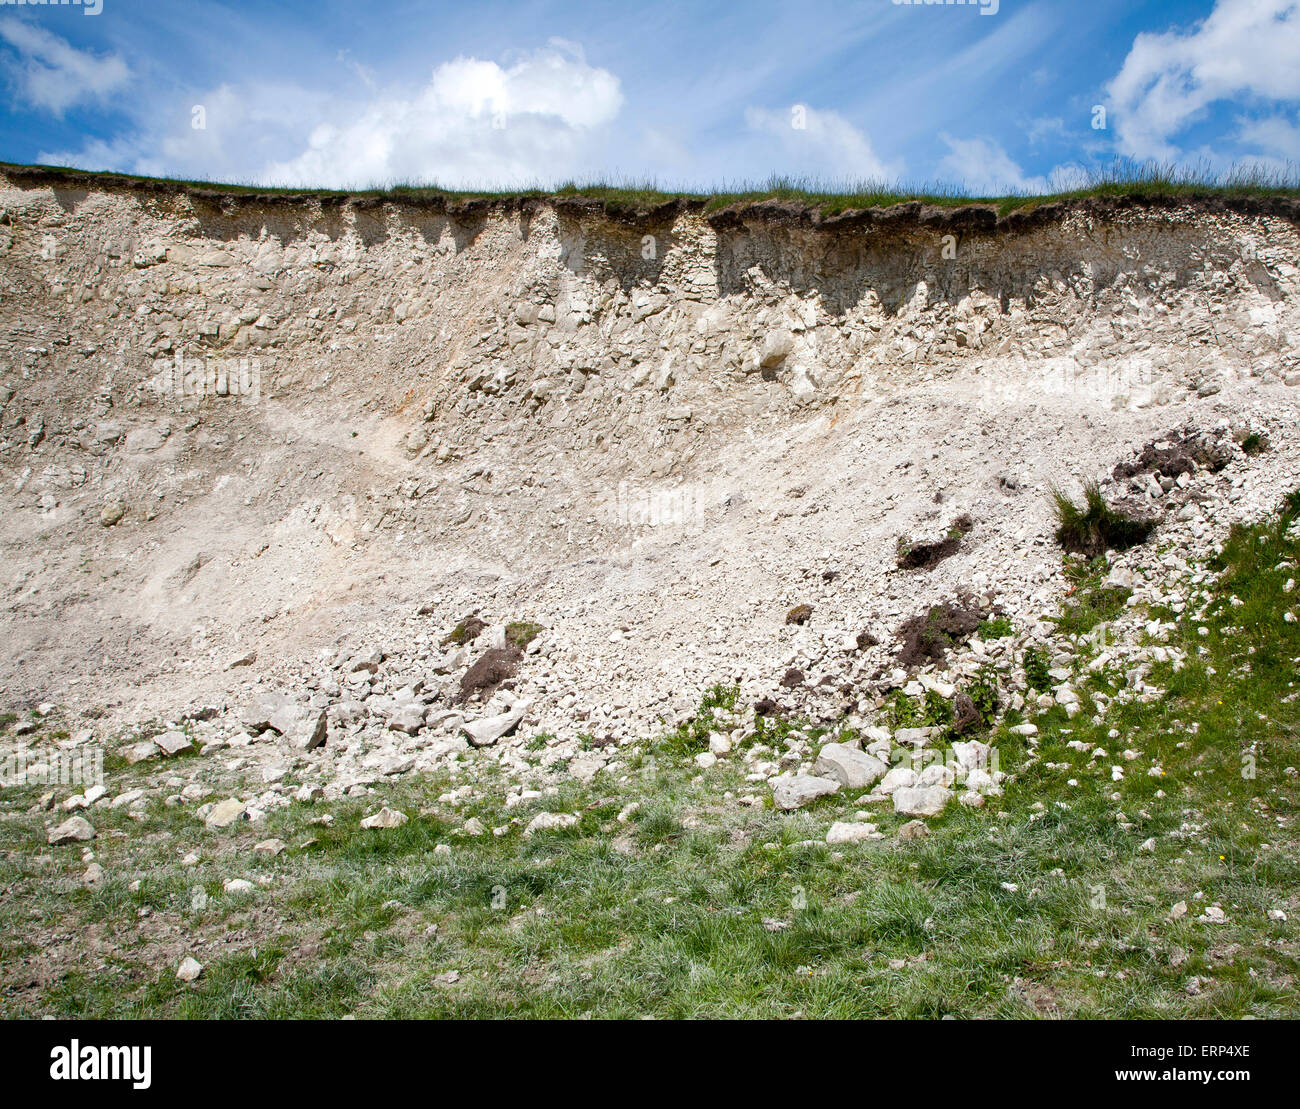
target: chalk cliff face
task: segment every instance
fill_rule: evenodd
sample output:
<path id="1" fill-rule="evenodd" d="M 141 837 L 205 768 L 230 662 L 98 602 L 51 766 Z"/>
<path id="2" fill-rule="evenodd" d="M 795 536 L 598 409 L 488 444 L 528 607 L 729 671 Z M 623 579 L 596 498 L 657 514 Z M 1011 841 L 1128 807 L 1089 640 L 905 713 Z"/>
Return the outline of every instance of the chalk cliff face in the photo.
<path id="1" fill-rule="evenodd" d="M 1273 440 L 1224 502 L 1247 515 L 1297 479 L 1295 384 L 1300 383 L 1300 237 L 1293 203 L 1158 206 L 1082 203 L 999 220 L 989 208 L 931 211 L 914 206 L 824 220 L 779 204 L 709 213 L 688 202 L 640 213 L 548 198 L 431 206 L 328 197 L 237 196 L 11 169 L 0 172 L 0 563 L 6 589 L 0 679 L 9 702 L 96 705 L 120 720 L 245 699 L 257 684 L 292 684 L 332 704 L 320 661 L 378 645 L 435 685 L 457 678 L 438 646 L 447 629 L 477 609 L 487 623 L 531 619 L 547 629 L 521 682 L 533 705 L 526 728 L 641 735 L 722 677 L 757 693 L 793 664 L 825 677 L 826 713 L 859 707 L 890 681 L 889 641 L 899 620 L 961 588 L 987 593 L 1031 620 L 1058 565 L 1045 490 L 1105 475 L 1133 446 L 1187 424 Z M 920 577 L 897 573 L 897 539 L 940 530 L 962 512 L 976 521 L 959 555 Z M 882 645 L 846 654 L 846 641 L 873 628 Z M 1117 491 L 1159 504 L 1165 491 L 1131 483 Z M 811 603 L 814 619 L 787 627 L 788 608 Z"/>

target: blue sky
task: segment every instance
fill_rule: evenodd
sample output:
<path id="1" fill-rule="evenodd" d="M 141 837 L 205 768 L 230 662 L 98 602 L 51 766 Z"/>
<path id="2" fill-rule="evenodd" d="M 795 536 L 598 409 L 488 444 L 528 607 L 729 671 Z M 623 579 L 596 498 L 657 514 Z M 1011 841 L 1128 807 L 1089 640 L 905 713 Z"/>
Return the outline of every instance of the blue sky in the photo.
<path id="1" fill-rule="evenodd" d="M 50 6 L 0 2 L 0 159 L 171 176 L 336 187 L 424 180 L 452 187 L 552 185 L 571 179 L 651 180 L 662 186 L 718 186 L 782 174 L 838 182 L 886 180 L 916 185 L 944 182 L 979 193 L 1049 190 L 1117 157 L 1201 165 L 1217 171 L 1245 163 L 1286 170 L 1300 164 L 1300 0 L 985 0 L 945 5 L 874 0 L 628 3 L 617 0 L 536 0 L 530 3 L 307 0 L 89 0 Z"/>

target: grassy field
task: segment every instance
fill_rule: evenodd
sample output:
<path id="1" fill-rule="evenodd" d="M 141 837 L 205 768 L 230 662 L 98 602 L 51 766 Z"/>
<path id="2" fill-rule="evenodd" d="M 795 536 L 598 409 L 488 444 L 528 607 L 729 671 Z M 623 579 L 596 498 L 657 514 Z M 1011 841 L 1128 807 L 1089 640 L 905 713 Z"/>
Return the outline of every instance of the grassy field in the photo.
<path id="1" fill-rule="evenodd" d="M 508 189 L 497 187 L 446 189 L 434 183 L 410 182 L 363 184 L 344 190 L 196 180 L 169 180 L 175 186 L 238 194 L 312 194 L 406 200 L 438 198 L 461 200 L 531 196 L 581 197 L 634 208 L 649 208 L 683 198 L 700 202 L 707 212 L 737 204 L 771 200 L 787 201 L 818 209 L 824 215 L 914 201 L 951 208 L 975 202 L 995 204 L 1001 214 L 1046 203 L 1093 197 L 1131 197 L 1151 200 L 1273 196 L 1300 197 L 1300 165 L 1272 171 L 1253 167 L 1216 174 L 1206 168 L 1120 161 L 1089 172 L 1079 188 L 1046 196 L 1024 193 L 1000 196 L 980 196 L 958 185 L 942 183 L 916 184 L 874 181 L 831 181 L 812 178 L 773 177 L 763 182 L 725 182 L 709 188 L 662 186 L 654 181 L 612 181 L 600 179 Z M 44 167 L 58 172 L 147 183 L 157 179 L 124 174 L 86 172 L 66 167 Z"/>
<path id="2" fill-rule="evenodd" d="M 1300 757 L 1300 623 L 1288 619 L 1300 554 L 1298 493 L 1266 524 L 1234 533 L 1216 564 L 1165 584 L 1170 607 L 1141 612 L 1101 584 L 1105 563 L 1072 560 L 1072 594 L 1062 600 L 1059 646 L 1073 653 L 1078 693 L 1114 695 L 1126 684 L 1122 665 L 1094 664 L 1125 619 L 1166 651 L 1144 680 L 1165 693 L 1148 703 L 1116 701 L 1101 721 L 1056 707 L 1040 715 L 1037 757 L 1004 718 L 994 728 L 1008 789 L 977 811 L 953 804 L 921 840 L 897 842 L 901 816 L 875 809 L 883 839 L 831 849 L 823 842 L 829 824 L 859 809 L 849 790 L 792 815 L 775 812 L 765 788 L 725 761 L 701 774 L 689 758 L 708 719 L 637 755 L 623 780 L 598 779 L 507 807 L 506 784 L 489 776 L 389 781 L 361 800 L 292 804 L 256 825 L 209 832 L 187 807 L 151 802 L 137 821 L 123 808 L 90 810 L 106 884 L 84 889 L 81 846 L 47 848 L 36 788 L 0 791 L 0 1010 L 6 1016 L 347 1017 L 1270 1017 L 1297 1016 Z M 540 810 L 576 814 L 572 827 L 526 835 L 522 827 Z M 385 804 L 411 817 L 397 829 L 362 831 L 358 821 Z M 160 774 L 114 763 L 109 768 L 113 794 Z M 188 953 L 205 965 L 198 982 L 182 985 L 174 971 Z M 735 700 L 720 689 L 701 712 L 725 721 Z M 460 805 L 441 794 L 470 780 L 476 799 Z M 273 836 L 289 846 L 274 858 L 250 849 Z M 223 879 L 252 880 L 244 895 L 223 893 Z M 456 830 L 471 815 L 488 830 L 476 838 Z"/>

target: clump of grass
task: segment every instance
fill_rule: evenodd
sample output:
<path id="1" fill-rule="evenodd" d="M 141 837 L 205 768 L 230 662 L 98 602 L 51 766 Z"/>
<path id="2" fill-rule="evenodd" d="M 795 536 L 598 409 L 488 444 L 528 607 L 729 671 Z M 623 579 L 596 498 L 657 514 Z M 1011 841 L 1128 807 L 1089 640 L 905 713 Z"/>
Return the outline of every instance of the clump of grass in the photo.
<path id="1" fill-rule="evenodd" d="M 980 638 L 985 641 L 1010 637 L 1015 633 L 1010 620 L 1004 617 L 990 617 L 981 621 L 978 627 L 978 633 Z"/>
<path id="2" fill-rule="evenodd" d="M 1108 550 L 1122 551 L 1145 542 L 1154 529 L 1154 521 L 1128 516 L 1108 505 L 1095 481 L 1085 483 L 1083 503 L 1077 504 L 1059 488 L 1052 491 L 1057 521 L 1055 539 L 1065 551 L 1084 555 L 1089 558 L 1101 557 Z"/>
<path id="3" fill-rule="evenodd" d="M 638 843 L 647 846 L 671 842 L 680 837 L 685 831 L 684 825 L 673 810 L 663 806 L 655 806 L 641 810 L 634 814 L 635 836 Z"/>
<path id="4" fill-rule="evenodd" d="M 487 626 L 485 622 L 476 617 L 470 617 L 458 623 L 448 635 L 442 640 L 443 646 L 453 644 L 457 646 L 462 646 L 474 640 Z"/>
<path id="5" fill-rule="evenodd" d="M 718 715 L 719 710 L 729 713 L 734 712 L 739 695 L 739 687 L 719 683 L 710 687 L 705 693 L 695 714 L 688 720 L 681 723 L 661 740 L 659 746 L 666 753 L 680 757 L 688 757 L 708 749 L 709 735 L 719 727 Z"/>
<path id="6" fill-rule="evenodd" d="M 1127 588 L 1102 586 L 1089 591 L 1077 600 L 1067 603 L 1063 608 L 1061 616 L 1055 618 L 1056 625 L 1061 634 L 1085 635 L 1099 624 L 1113 619 L 1122 612 L 1131 593 Z"/>
<path id="7" fill-rule="evenodd" d="M 507 623 L 505 630 L 505 637 L 508 644 L 521 651 L 525 649 L 529 643 L 545 629 L 540 625 L 535 623 L 523 621 Z"/>
<path id="8" fill-rule="evenodd" d="M 1065 574 L 1072 587 L 1071 599 L 1063 604 L 1060 615 L 1053 620 L 1061 634 L 1080 636 L 1086 635 L 1101 623 L 1112 620 L 1123 611 L 1132 591 L 1125 587 L 1104 584 L 1110 566 L 1104 557 L 1087 560 L 1072 559 L 1067 556 Z"/>
<path id="9" fill-rule="evenodd" d="M 1251 432 L 1241 441 L 1241 446 L 1244 452 L 1248 455 L 1253 456 L 1261 453 L 1268 449 L 1268 442 L 1257 432 Z"/>

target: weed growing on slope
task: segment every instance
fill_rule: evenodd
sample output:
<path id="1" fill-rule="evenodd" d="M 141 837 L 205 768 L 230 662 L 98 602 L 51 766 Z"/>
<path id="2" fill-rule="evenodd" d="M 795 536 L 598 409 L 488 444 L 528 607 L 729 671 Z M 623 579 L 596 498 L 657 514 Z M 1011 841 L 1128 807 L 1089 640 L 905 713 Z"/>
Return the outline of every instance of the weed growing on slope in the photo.
<path id="1" fill-rule="evenodd" d="M 1132 591 L 1126 587 L 1104 584 L 1110 566 L 1104 558 L 1099 557 L 1086 560 L 1067 556 L 1065 567 L 1066 578 L 1070 583 L 1070 594 L 1059 615 L 1053 620 L 1059 633 L 1066 635 L 1086 635 L 1102 623 L 1115 619 L 1125 608 Z"/>
<path id="2" fill-rule="evenodd" d="M 1000 703 L 1000 698 L 997 673 L 991 665 L 985 665 L 980 668 L 971 681 L 967 683 L 964 691 L 970 698 L 983 726 L 987 727 L 994 722 Z"/>
<path id="3" fill-rule="evenodd" d="M 1045 650 L 1035 645 L 1025 648 L 1023 664 L 1027 683 L 1030 689 L 1040 692 L 1045 692 L 1051 688 L 1052 680 L 1050 673 L 1050 660 Z"/>
<path id="4" fill-rule="evenodd" d="M 535 623 L 523 621 L 509 622 L 505 628 L 505 637 L 508 645 L 522 652 L 534 638 L 544 630 L 542 626 Z"/>
<path id="5" fill-rule="evenodd" d="M 1085 484 L 1083 505 L 1079 505 L 1059 489 L 1053 490 L 1057 526 L 1055 536 L 1058 543 L 1065 551 L 1084 555 L 1089 558 L 1101 557 L 1108 550 L 1123 551 L 1146 541 L 1154 529 L 1154 521 L 1127 516 L 1108 505 L 1096 481 Z"/>
<path id="6" fill-rule="evenodd" d="M 487 626 L 485 622 L 477 617 L 471 616 L 459 622 L 442 641 L 443 646 L 450 645 L 463 646 L 475 640 Z"/>

